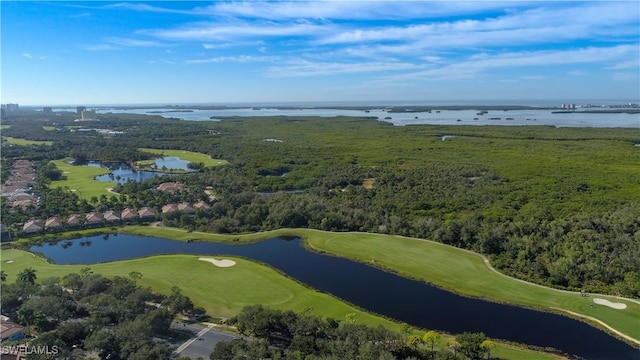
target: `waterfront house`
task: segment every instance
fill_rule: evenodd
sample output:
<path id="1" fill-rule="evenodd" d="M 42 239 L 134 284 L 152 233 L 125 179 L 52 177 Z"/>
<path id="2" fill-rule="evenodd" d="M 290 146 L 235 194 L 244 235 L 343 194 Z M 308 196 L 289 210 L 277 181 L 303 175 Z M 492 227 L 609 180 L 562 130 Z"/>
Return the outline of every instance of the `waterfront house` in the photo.
<path id="1" fill-rule="evenodd" d="M 42 221 L 40 220 L 32 220 L 34 219 L 27 221 L 23 226 L 23 231 L 26 233 L 34 233 L 38 232 L 42 230 L 44 225 Z"/>
<path id="2" fill-rule="evenodd" d="M 45 229 L 49 229 L 56 230 L 62 228 L 62 222 L 60 218 L 56 216 L 47 219 L 44 224 Z"/>
<path id="3" fill-rule="evenodd" d="M 162 212 L 163 214 L 167 214 L 175 212 L 179 210 L 177 205 L 175 204 L 167 204 L 162 207 Z"/>
<path id="4" fill-rule="evenodd" d="M 120 218 L 123 222 L 130 222 L 135 220 L 135 219 L 138 215 L 136 211 L 132 209 L 128 208 L 125 208 L 122 212 Z"/>
<path id="5" fill-rule="evenodd" d="M 85 224 L 88 226 L 98 226 L 102 225 L 103 221 L 103 215 L 97 212 L 91 212 L 85 216 Z"/>
<path id="6" fill-rule="evenodd" d="M 104 213 L 103 217 L 106 222 L 113 222 L 120 221 L 121 218 L 119 212 L 110 210 Z"/>
<path id="7" fill-rule="evenodd" d="M 79 227 L 81 226 L 83 222 L 83 218 L 82 215 L 76 214 L 71 214 L 67 220 L 67 226 L 70 228 L 74 228 Z"/>
<path id="8" fill-rule="evenodd" d="M 144 219 L 147 220 L 155 218 L 155 212 L 152 208 L 148 207 L 142 207 L 138 212 L 140 219 Z"/>

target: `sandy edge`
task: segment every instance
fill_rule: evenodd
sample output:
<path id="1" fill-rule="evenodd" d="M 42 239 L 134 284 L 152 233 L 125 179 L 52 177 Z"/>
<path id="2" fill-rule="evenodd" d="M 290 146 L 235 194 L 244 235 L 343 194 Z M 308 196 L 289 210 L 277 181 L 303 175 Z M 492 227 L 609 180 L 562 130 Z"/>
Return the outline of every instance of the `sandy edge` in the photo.
<path id="1" fill-rule="evenodd" d="M 626 309 L 627 305 L 623 303 L 612 302 L 608 300 L 600 298 L 593 298 L 593 302 L 597 304 L 607 306 L 611 308 L 618 309 Z"/>
<path id="2" fill-rule="evenodd" d="M 213 258 L 211 258 L 199 257 L 198 260 L 205 261 L 209 262 L 218 267 L 231 267 L 237 264 L 236 263 L 236 262 L 232 260 L 227 259 L 217 260 Z"/>

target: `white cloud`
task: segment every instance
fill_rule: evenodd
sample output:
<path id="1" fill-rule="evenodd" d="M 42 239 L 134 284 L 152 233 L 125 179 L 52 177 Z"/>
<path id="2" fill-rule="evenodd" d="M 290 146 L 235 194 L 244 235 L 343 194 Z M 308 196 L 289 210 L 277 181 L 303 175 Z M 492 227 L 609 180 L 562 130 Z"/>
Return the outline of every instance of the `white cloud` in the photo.
<path id="1" fill-rule="evenodd" d="M 320 62 L 315 62 L 299 59 L 297 60 L 291 60 L 280 66 L 275 66 L 267 69 L 267 75 L 271 77 L 304 77 L 326 75 L 333 75 L 349 73 L 361 73 L 380 72 L 397 71 L 416 70 L 422 67 L 411 63 L 399 62 L 360 62 L 356 63 Z"/>
<path id="2" fill-rule="evenodd" d="M 570 75 L 575 76 L 586 76 L 590 74 L 582 70 L 574 70 L 567 73 Z"/>
<path id="3" fill-rule="evenodd" d="M 33 56 L 31 54 L 27 53 L 23 53 L 22 56 L 29 59 L 33 59 Z"/>
<path id="4" fill-rule="evenodd" d="M 627 69 L 640 68 L 640 57 L 637 57 L 637 58 L 625 61 L 620 62 L 610 67 L 605 68 L 607 69 L 612 70 L 620 70 Z"/>
<path id="5" fill-rule="evenodd" d="M 161 43 L 157 41 L 153 40 L 143 40 L 127 38 L 111 37 L 105 39 L 106 42 L 117 45 L 129 47 L 158 47 L 167 46 L 167 44 Z"/>
<path id="6" fill-rule="evenodd" d="M 140 31 L 141 33 L 168 40 L 204 41 L 211 40 L 236 41 L 236 39 L 251 38 L 264 38 L 296 36 L 309 36 L 312 34 L 318 35 L 328 31 L 328 27 L 305 23 L 299 23 L 283 24 L 270 22 L 256 23 L 244 22 L 222 23 L 211 22 L 209 23 L 202 23 L 192 24 L 176 29 L 146 30 Z"/>
<path id="7" fill-rule="evenodd" d="M 614 81 L 635 81 L 639 78 L 639 74 L 636 72 L 618 72 L 613 74 L 613 77 L 612 77 Z"/>
<path id="8" fill-rule="evenodd" d="M 637 48 L 629 45 L 621 45 L 610 47 L 592 47 L 568 50 L 546 51 L 509 52 L 495 55 L 484 53 L 473 54 L 466 59 L 455 61 L 451 61 L 445 65 L 418 72 L 414 72 L 397 75 L 396 78 L 403 79 L 421 78 L 426 79 L 466 79 L 473 78 L 484 71 L 496 69 L 505 69 L 519 67 L 525 68 L 530 67 L 547 67 L 557 65 L 595 63 L 608 62 L 634 54 Z"/>
<path id="9" fill-rule="evenodd" d="M 255 18 L 275 20 L 300 19 L 302 18 L 313 19 L 366 20 L 371 19 L 378 20 L 382 19 L 401 20 L 469 14 L 489 10 L 504 10 L 505 2 L 477 1 L 386 1 L 316 1 L 312 2 L 304 1 L 242 1 L 240 2 L 218 2 L 213 5 L 194 9 L 202 14 L 213 14 L 247 18 Z M 511 8 L 517 8 L 530 5 L 525 2 L 512 2 L 507 5 Z"/>
<path id="10" fill-rule="evenodd" d="M 107 44 L 90 44 L 92 45 L 87 45 L 83 46 L 84 49 L 90 51 L 107 51 L 120 50 L 120 48 Z"/>
<path id="11" fill-rule="evenodd" d="M 240 55 L 238 56 L 223 56 L 204 59 L 200 59 L 188 60 L 185 61 L 186 64 L 197 64 L 216 63 L 229 62 L 242 63 L 265 62 L 272 62 L 280 60 L 278 57 L 266 56 L 258 56 Z"/>
<path id="12" fill-rule="evenodd" d="M 318 40 L 317 44 L 378 43 L 398 42 L 402 44 L 414 43 L 415 48 L 437 47 L 441 48 L 467 46 L 487 46 L 514 45 L 530 43 L 555 42 L 562 40 L 583 39 L 593 37 L 627 36 L 637 38 L 638 7 L 632 3 L 596 3 L 585 6 L 576 6 L 568 8 L 547 7 L 537 8 L 521 12 L 515 12 L 500 16 L 481 19 L 467 19 L 443 22 L 426 20 L 422 23 L 400 26 L 379 26 L 375 28 L 359 28 L 349 29 Z"/>

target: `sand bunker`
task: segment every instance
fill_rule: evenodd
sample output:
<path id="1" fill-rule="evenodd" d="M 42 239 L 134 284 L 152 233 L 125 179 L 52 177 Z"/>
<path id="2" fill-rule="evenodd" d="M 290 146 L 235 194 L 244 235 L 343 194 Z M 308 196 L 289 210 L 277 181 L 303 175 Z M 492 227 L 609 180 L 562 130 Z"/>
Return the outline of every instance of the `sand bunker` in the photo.
<path id="1" fill-rule="evenodd" d="M 209 258 L 201 257 L 197 260 L 205 261 L 209 262 L 218 267 L 230 267 L 236 265 L 236 262 L 232 260 L 226 259 L 217 260 L 213 258 Z"/>
<path id="2" fill-rule="evenodd" d="M 627 305 L 623 303 L 615 303 L 605 299 L 597 298 L 593 298 L 593 302 L 600 305 L 604 305 L 615 309 L 624 309 L 628 306 Z"/>
<path id="3" fill-rule="evenodd" d="M 15 261 L 13 260 L 6 260 L 5 263 L 12 263 Z"/>

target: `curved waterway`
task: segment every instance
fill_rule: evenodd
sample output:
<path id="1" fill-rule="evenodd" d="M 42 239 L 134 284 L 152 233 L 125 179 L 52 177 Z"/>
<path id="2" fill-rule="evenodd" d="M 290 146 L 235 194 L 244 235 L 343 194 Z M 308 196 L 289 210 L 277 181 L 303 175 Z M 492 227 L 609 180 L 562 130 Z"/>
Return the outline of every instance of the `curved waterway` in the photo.
<path id="1" fill-rule="evenodd" d="M 58 264 L 93 264 L 162 254 L 229 255 L 239 256 L 265 263 L 311 287 L 338 297 L 369 311 L 423 328 L 431 328 L 453 333 L 470 332 L 483 332 L 490 337 L 557 349 L 569 354 L 587 359 L 640 359 L 640 351 L 625 343 L 585 323 L 563 316 L 459 296 L 422 282 L 409 279 L 351 260 L 311 252 L 305 249 L 300 238 L 275 238 L 248 245 L 233 245 L 205 242 L 183 242 L 159 238 L 118 234 L 114 235 L 95 236 L 30 247 L 31 252 L 40 253 Z"/>

